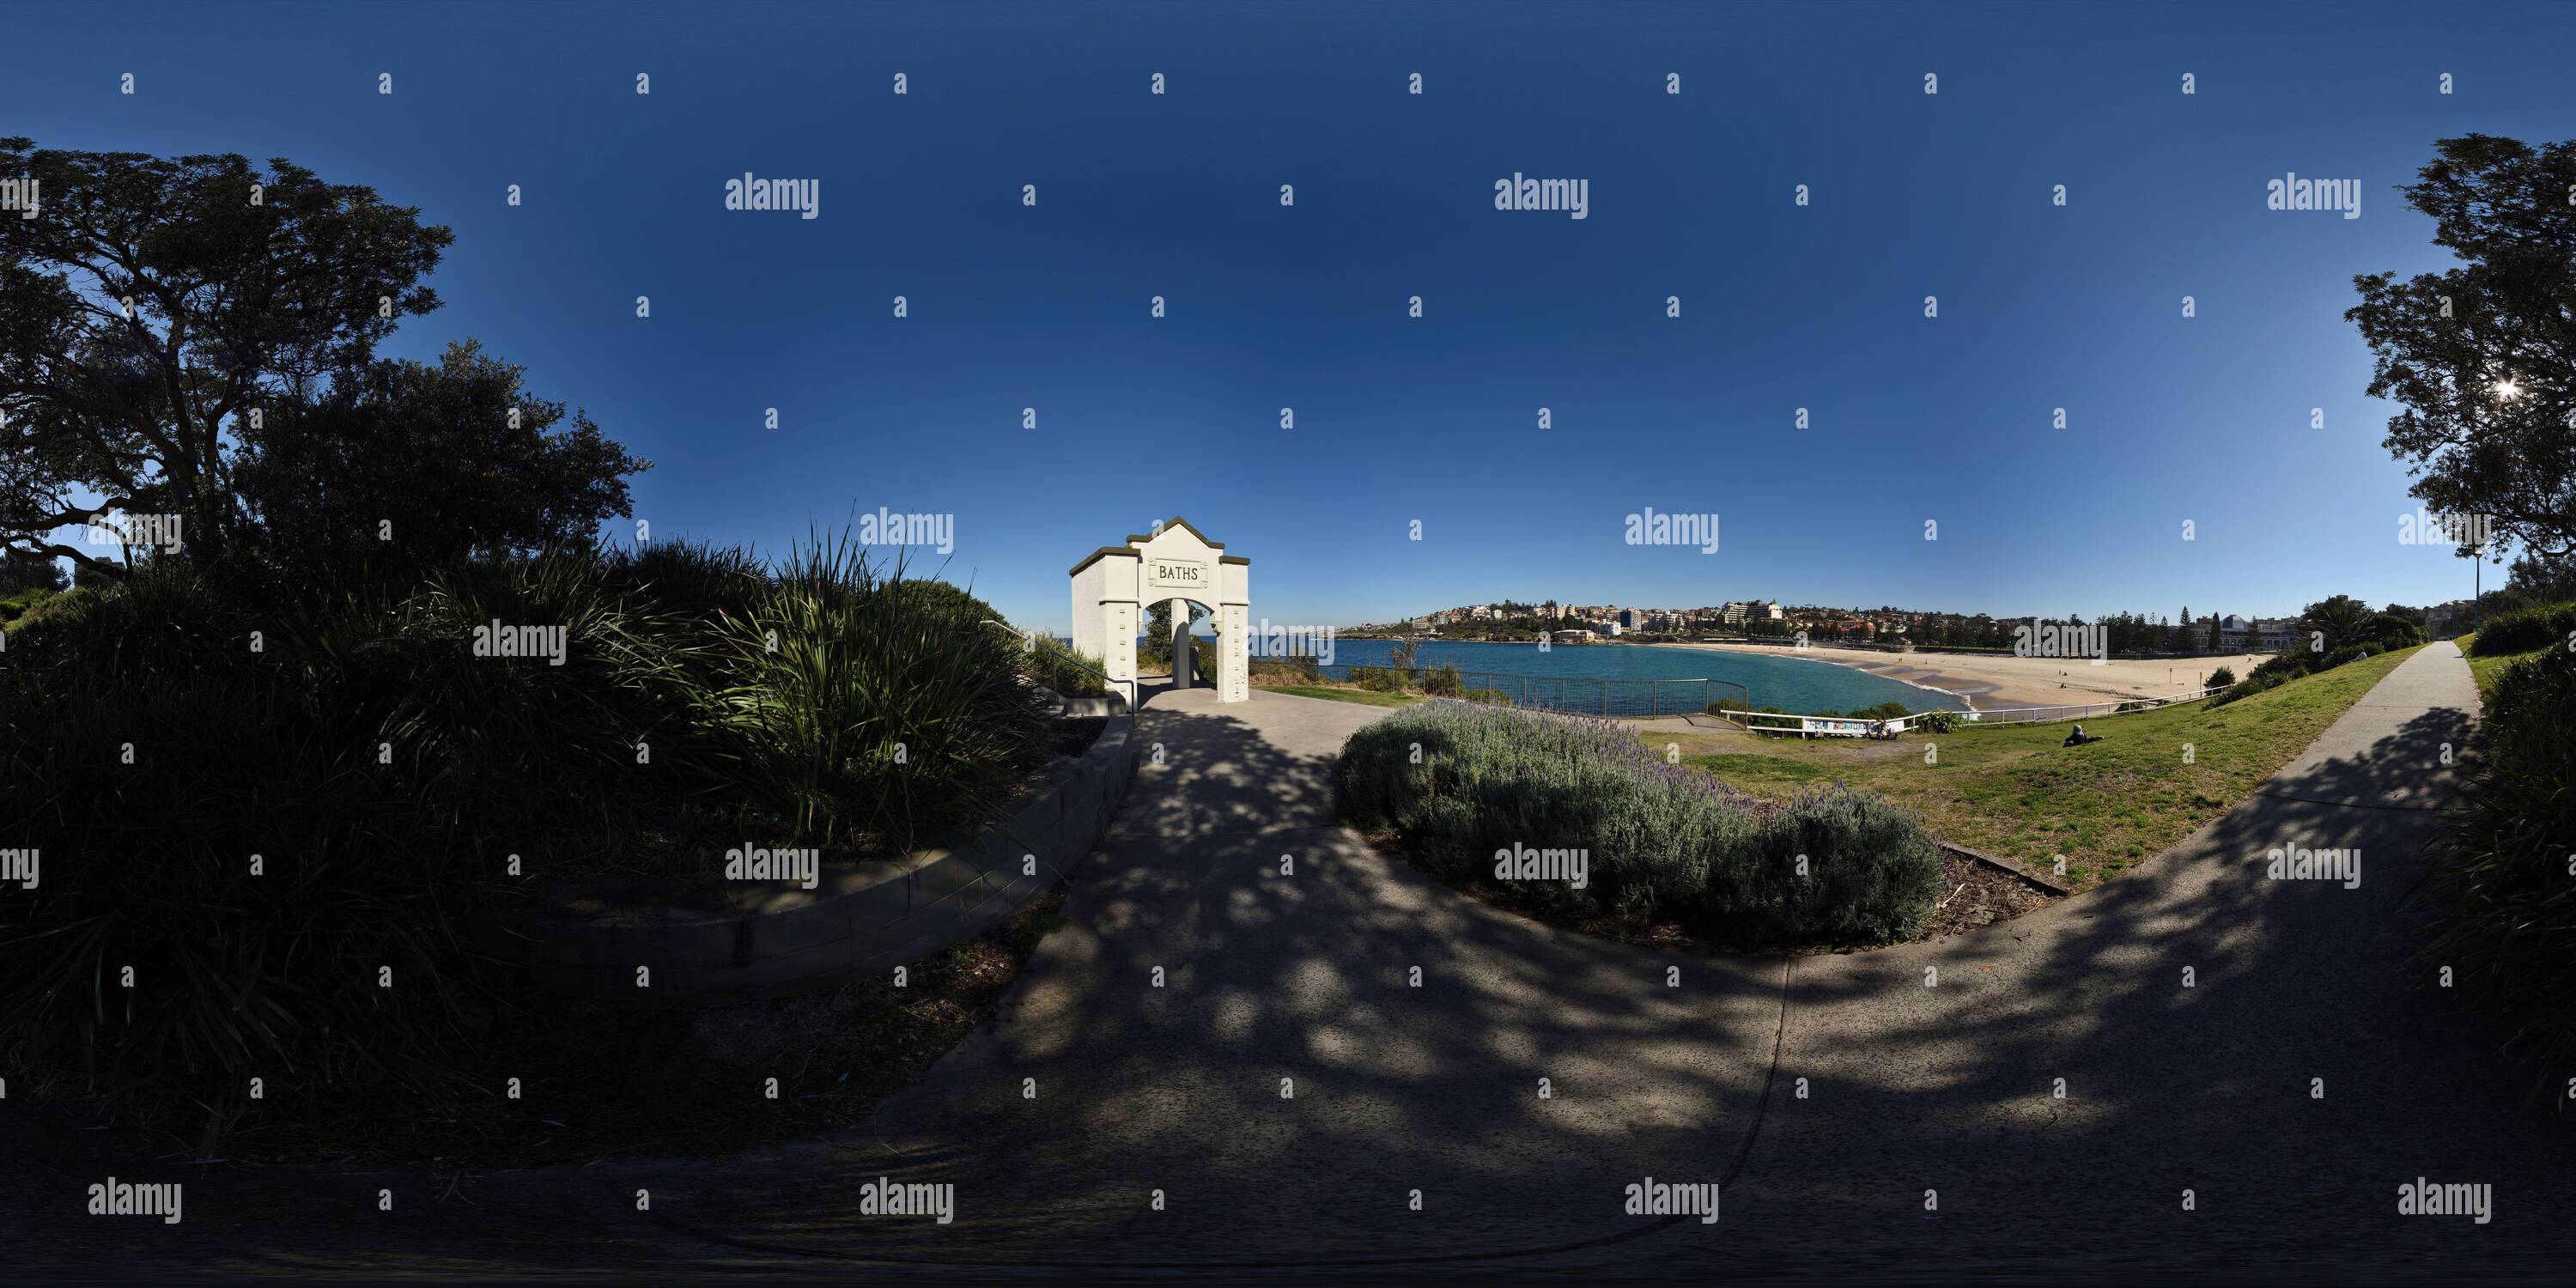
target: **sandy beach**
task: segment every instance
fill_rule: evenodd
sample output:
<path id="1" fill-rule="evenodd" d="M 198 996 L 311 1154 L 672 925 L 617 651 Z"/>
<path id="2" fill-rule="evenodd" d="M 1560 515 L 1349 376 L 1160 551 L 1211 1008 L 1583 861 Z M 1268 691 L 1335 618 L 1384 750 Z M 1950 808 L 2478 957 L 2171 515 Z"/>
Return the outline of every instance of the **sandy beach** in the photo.
<path id="1" fill-rule="evenodd" d="M 1850 666 L 1884 677 L 1958 695 L 1977 710 L 2085 704 L 2134 697 L 2160 697 L 2192 692 L 2204 687 L 2207 674 L 2223 664 L 2243 677 L 2263 655 L 2216 655 L 2186 658 L 2133 660 L 2112 659 L 2098 666 L 2081 659 L 2025 658 L 2007 654 L 1893 653 L 1820 644 L 1801 649 L 1789 645 L 1688 643 L 1645 646 L 1772 654 Z"/>

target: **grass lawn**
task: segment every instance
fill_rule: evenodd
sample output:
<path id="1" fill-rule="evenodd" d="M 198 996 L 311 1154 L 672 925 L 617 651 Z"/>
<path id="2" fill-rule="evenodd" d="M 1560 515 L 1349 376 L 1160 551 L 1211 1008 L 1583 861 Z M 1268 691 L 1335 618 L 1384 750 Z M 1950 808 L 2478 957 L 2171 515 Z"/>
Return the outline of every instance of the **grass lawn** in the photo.
<path id="1" fill-rule="evenodd" d="M 2106 741 L 2079 748 L 2061 748 L 2068 724 L 1963 729 L 1947 736 L 1912 733 L 1895 743 L 1771 738 L 1740 732 L 1639 735 L 1659 752 L 1670 745 L 1690 763 L 1743 790 L 1779 798 L 1807 786 L 1838 781 L 1878 791 L 1921 813 L 1938 837 L 2049 868 L 2062 853 L 2070 882 L 2090 885 L 2159 853 L 2222 813 L 2305 748 L 2362 695 L 2415 650 L 2409 649 L 2365 659 L 2216 708 L 2198 703 L 2083 722 Z"/>
<path id="2" fill-rule="evenodd" d="M 1390 693 L 1354 688 L 1341 688 L 1317 686 L 1279 686 L 1265 688 L 1260 691 L 1386 707 L 1401 707 L 1427 700 L 1423 695 Z"/>
<path id="3" fill-rule="evenodd" d="M 2477 684 L 2482 702 L 2492 701 L 2495 686 L 2504 671 L 2514 663 L 2546 652 L 2552 646 L 2546 645 L 2526 652 L 2487 656 L 2467 656 L 2466 660 Z M 2457 642 L 2465 656 L 2474 640 L 2474 635 L 2460 636 Z"/>

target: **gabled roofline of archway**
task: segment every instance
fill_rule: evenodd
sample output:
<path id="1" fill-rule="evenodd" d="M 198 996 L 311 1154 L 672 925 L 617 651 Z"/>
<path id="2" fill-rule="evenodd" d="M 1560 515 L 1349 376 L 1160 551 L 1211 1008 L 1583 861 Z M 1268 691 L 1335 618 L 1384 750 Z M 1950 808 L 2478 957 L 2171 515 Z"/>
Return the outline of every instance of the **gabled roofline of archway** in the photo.
<path id="1" fill-rule="evenodd" d="M 1225 548 L 1224 543 L 1214 542 L 1184 518 L 1176 515 L 1161 526 L 1166 529 L 1178 527 L 1188 531 L 1202 543 L 1213 549 L 1221 550 Z M 1127 539 L 1131 544 L 1151 540 L 1158 534 L 1130 534 Z"/>
<path id="2" fill-rule="evenodd" d="M 1098 549 L 1080 561 L 1069 570 L 1068 575 L 1078 575 L 1081 571 L 1100 559 L 1112 555 L 1123 555 L 1134 556 L 1137 552 L 1130 546 L 1107 546 Z"/>
<path id="3" fill-rule="evenodd" d="M 1127 537 L 1128 545 L 1101 547 L 1075 564 L 1068 572 L 1068 576 L 1079 574 L 1082 570 L 1103 557 L 1115 554 L 1136 554 L 1136 544 L 1153 540 L 1159 533 L 1146 534 L 1131 534 Z M 1182 517 L 1176 515 L 1161 526 L 1165 529 L 1178 527 L 1187 531 L 1204 545 L 1212 549 L 1222 551 L 1226 545 L 1212 540 Z M 1219 562 L 1249 566 L 1249 557 L 1221 555 Z"/>

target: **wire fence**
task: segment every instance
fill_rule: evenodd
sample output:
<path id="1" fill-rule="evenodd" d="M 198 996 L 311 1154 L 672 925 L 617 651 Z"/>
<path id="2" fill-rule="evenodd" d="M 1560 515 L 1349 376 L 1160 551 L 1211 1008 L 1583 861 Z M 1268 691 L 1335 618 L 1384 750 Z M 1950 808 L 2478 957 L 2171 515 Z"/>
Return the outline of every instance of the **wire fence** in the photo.
<path id="1" fill-rule="evenodd" d="M 1456 671 L 1441 667 L 1396 668 L 1340 664 L 1315 668 L 1320 678 L 1366 685 L 1373 677 L 1400 678 L 1407 689 L 1430 692 L 1430 685 L 1446 686 L 1448 675 L 1457 675 L 1461 692 L 1446 694 L 1536 710 L 1624 718 L 1647 718 L 1708 713 L 1720 701 L 1750 707 L 1749 689 L 1738 683 L 1708 678 L 1646 679 L 1562 677 L 1476 671 Z"/>

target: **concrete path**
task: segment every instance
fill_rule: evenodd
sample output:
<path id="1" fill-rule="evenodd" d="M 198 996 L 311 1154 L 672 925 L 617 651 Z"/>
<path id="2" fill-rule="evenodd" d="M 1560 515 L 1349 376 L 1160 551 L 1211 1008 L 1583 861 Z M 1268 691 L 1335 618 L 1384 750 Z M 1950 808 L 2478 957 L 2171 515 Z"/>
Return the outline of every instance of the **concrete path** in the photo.
<path id="1" fill-rule="evenodd" d="M 227 1269 L 538 1273 L 610 1265 L 694 1273 L 854 1273 L 854 1260 L 933 1263 L 980 1276 L 1068 1264 L 1145 1273 L 1528 1271 L 1689 1276 L 2009 1273 L 2051 1278 L 2284 1268 L 2352 1276 L 2559 1272 L 2576 1265 L 2576 1176 L 2565 1119 L 2522 1103 L 2532 1072 L 2495 1055 L 2499 1032 L 2426 985 L 2390 915 L 2451 795 L 2441 746 L 2462 747 L 2477 704 L 2457 651 L 2436 644 L 2398 668 L 2259 794 L 2163 857 L 2091 893 L 1971 935 L 1871 953 L 1789 960 L 1674 957 L 1557 932 L 1455 895 L 1332 821 L 1330 756 L 1381 709 L 1268 694 L 1221 706 L 1206 689 L 1154 696 L 1144 712 L 1148 763 L 1005 1012 L 882 1110 L 878 1133 L 710 1164 L 608 1164 L 478 1181 L 469 1206 L 420 1193 L 394 1216 L 373 1211 L 380 1178 L 294 1169 L 191 1179 L 188 1222 L 177 1228 L 81 1218 L 64 1179 L 12 1164 L 0 1218 L 41 1266 L 111 1268 L 102 1257 Z M 1628 1217 L 1622 1187 L 1647 1179 L 1726 1183 L 1719 1224 Z M 857 1188 L 878 1178 L 955 1185 L 955 1222 L 858 1215 Z M 2493 1221 L 2397 1215 L 2395 1187 L 2414 1178 L 2493 1185 Z M 2281 845 L 2362 850 L 2360 885 L 2265 879 L 2264 851 Z"/>

